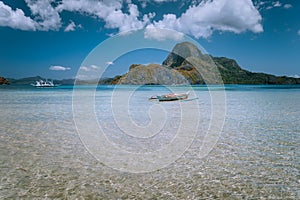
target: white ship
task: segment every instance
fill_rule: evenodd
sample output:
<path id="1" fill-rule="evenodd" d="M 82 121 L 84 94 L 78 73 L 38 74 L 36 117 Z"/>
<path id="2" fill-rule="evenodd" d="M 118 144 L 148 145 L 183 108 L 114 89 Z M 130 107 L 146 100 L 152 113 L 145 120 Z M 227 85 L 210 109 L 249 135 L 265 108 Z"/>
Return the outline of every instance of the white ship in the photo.
<path id="1" fill-rule="evenodd" d="M 45 80 L 39 80 L 38 82 L 37 80 L 35 84 L 31 84 L 32 86 L 40 88 L 47 87 L 47 88 L 52 87 L 57 87 L 60 85 L 58 84 L 54 84 L 53 81 L 47 81 L 49 80 L 43 81 Z"/>

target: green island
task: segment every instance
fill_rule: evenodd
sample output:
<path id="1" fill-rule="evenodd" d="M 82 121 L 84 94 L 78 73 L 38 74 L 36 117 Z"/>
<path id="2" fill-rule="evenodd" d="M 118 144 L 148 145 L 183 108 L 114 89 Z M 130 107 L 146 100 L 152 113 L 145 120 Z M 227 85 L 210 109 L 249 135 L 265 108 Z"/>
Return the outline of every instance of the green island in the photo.
<path id="1" fill-rule="evenodd" d="M 183 42 L 176 45 L 168 56 L 163 62 L 162 65 L 156 64 L 143 65 L 139 64 L 132 64 L 126 74 L 112 78 L 100 80 L 100 84 L 154 84 L 152 85 L 161 84 L 186 84 L 185 80 L 190 84 L 219 84 L 215 80 L 216 69 L 218 71 L 224 84 L 280 84 L 278 85 L 287 84 L 300 84 L 300 78 L 296 78 L 284 76 L 277 76 L 269 74 L 252 72 L 242 69 L 235 60 L 224 57 L 216 57 L 203 54 L 194 44 L 187 42 Z M 205 79 L 201 76 L 205 75 Z"/>

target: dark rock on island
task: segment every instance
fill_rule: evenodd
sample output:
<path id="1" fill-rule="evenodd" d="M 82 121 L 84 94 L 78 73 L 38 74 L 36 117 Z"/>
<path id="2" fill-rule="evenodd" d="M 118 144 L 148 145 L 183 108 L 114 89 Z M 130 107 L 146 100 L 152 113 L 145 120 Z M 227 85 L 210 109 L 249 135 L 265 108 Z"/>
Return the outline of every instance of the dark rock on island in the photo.
<path id="1" fill-rule="evenodd" d="M 101 84 L 137 84 L 155 85 L 159 84 L 172 85 L 197 84 L 277 84 L 300 84 L 300 79 L 291 77 L 281 76 L 280 77 L 263 73 L 255 73 L 242 69 L 235 60 L 224 57 L 215 57 L 202 53 L 194 44 L 187 42 L 183 42 L 176 45 L 168 56 L 163 62 L 162 65 L 156 64 L 143 65 L 135 64 L 131 65 L 128 72 L 126 74 L 112 78 L 100 81 Z"/>
<path id="2" fill-rule="evenodd" d="M 3 77 L 0 77 L 0 85 L 9 85 L 10 84 L 9 80 Z"/>
<path id="3" fill-rule="evenodd" d="M 183 75 L 173 70 L 161 65 L 157 64 L 150 64 L 148 65 L 132 65 L 130 68 L 129 72 L 122 76 L 119 76 L 115 78 L 112 82 L 112 84 L 123 84 L 144 85 L 142 84 L 150 85 L 154 85 L 163 84 L 168 85 L 177 84 L 175 85 L 182 84 L 189 84 L 189 83 Z"/>

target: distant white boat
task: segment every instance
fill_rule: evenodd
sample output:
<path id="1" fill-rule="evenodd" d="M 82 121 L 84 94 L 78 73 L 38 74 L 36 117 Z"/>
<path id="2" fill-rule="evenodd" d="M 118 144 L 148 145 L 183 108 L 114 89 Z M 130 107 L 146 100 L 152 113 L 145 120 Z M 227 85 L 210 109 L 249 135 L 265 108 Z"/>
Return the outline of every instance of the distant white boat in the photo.
<path id="1" fill-rule="evenodd" d="M 153 96 L 149 98 L 149 100 L 156 99 L 158 99 L 160 101 L 171 101 L 184 100 L 188 99 L 189 93 L 189 92 L 181 94 L 172 93 L 164 95 L 157 96 Z"/>
<path id="2" fill-rule="evenodd" d="M 38 82 L 37 80 L 35 84 L 31 84 L 32 86 L 40 88 L 44 88 L 44 87 L 48 88 L 51 87 L 49 88 L 53 87 L 57 87 L 61 84 L 54 84 L 53 81 L 47 81 L 49 80 L 43 81 L 45 80 L 39 80 Z"/>

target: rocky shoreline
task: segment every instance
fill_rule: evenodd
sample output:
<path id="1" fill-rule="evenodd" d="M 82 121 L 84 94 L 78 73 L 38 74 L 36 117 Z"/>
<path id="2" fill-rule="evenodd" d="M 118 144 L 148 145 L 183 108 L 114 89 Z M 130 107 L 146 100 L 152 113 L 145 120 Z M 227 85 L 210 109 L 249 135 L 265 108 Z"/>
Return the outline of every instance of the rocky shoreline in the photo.
<path id="1" fill-rule="evenodd" d="M 3 77 L 0 77 L 0 85 L 9 85 L 10 84 L 9 80 Z"/>

